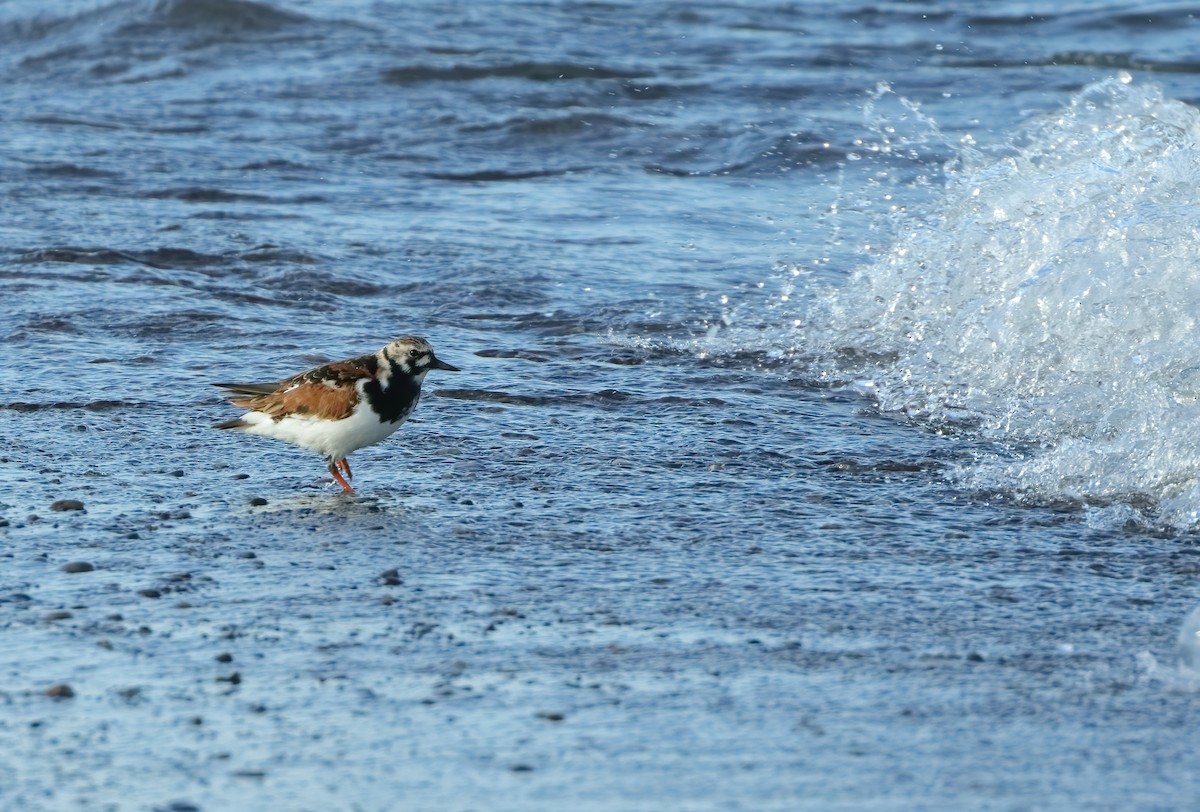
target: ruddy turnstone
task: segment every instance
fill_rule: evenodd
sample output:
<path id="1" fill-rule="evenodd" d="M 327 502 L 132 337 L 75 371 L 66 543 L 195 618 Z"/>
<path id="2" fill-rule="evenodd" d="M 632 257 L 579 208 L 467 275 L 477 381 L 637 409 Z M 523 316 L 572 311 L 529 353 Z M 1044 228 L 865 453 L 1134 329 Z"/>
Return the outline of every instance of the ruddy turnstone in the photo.
<path id="1" fill-rule="evenodd" d="M 236 429 L 246 433 L 276 438 L 311 450 L 325 457 L 332 476 L 348 494 L 354 491 L 347 479 L 353 477 L 346 457 L 353 451 L 382 441 L 398 429 L 417 405 L 423 380 L 430 369 L 460 371 L 436 357 L 430 344 L 423 338 L 408 336 L 393 340 L 378 352 L 320 366 L 274 383 L 256 384 L 214 383 L 225 390 L 233 404 L 251 410 L 236 419 L 216 424 L 217 429 Z"/>

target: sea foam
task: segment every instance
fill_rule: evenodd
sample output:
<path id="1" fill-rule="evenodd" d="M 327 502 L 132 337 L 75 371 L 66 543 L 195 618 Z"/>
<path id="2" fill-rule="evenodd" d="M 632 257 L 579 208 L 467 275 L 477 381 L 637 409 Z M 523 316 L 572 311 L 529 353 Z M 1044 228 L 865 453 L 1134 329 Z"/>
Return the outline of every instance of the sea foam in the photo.
<path id="1" fill-rule="evenodd" d="M 1037 501 L 1077 500 L 1090 505 L 1133 505 L 1149 521 L 1181 528 L 1200 523 L 1200 138 L 1200 109 L 1164 97 L 1160 86 L 1133 82 L 1127 74 L 1087 86 L 1059 110 L 1033 118 L 988 146 L 964 139 L 944 168 L 944 185 L 922 212 L 893 216 L 891 241 L 839 283 L 807 289 L 811 295 L 788 317 L 788 346 L 811 372 L 871 393 L 881 409 L 978 434 L 1001 448 L 959 471 L 962 484 Z"/>

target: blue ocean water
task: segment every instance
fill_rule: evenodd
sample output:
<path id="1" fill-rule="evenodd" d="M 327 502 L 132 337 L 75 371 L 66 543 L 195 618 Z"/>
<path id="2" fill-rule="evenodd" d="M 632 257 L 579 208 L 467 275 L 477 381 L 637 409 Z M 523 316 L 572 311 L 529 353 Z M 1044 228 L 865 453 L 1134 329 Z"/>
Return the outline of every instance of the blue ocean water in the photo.
<path id="1" fill-rule="evenodd" d="M 18 809 L 1043 809 L 1189 809 L 1195 802 L 1195 622 L 1200 451 L 1192 430 L 1200 398 L 1196 337 L 1197 110 L 1194 7 L 1183 3 L 1027 3 L 319 2 L 180 0 L 45 3 L 0 3 L 0 331 L 11 362 L 0 373 L 0 624 L 8 644 L 0 658 L 0 807 Z M 360 497 L 346 500 L 321 480 L 322 461 L 295 449 L 210 430 L 231 415 L 210 381 L 283 377 L 325 359 L 371 351 L 401 333 L 422 333 L 461 373 L 429 378 L 417 416 L 388 442 L 354 455 Z M 50 510 L 60 498 L 80 499 L 85 512 Z"/>

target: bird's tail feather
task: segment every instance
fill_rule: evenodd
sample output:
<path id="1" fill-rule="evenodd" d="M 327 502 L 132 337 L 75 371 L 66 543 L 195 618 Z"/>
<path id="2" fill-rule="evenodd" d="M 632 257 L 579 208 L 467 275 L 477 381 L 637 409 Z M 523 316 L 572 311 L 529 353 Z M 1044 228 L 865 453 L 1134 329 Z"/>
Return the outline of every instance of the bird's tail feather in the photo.
<path id="1" fill-rule="evenodd" d="M 279 387 L 278 383 L 253 384 L 239 383 L 215 383 L 212 385 L 226 390 L 230 393 L 248 395 L 259 395 L 270 394 L 276 391 Z"/>
<path id="2" fill-rule="evenodd" d="M 214 425 L 214 428 L 219 429 L 238 429 L 248 427 L 250 424 L 240 418 L 226 421 Z"/>

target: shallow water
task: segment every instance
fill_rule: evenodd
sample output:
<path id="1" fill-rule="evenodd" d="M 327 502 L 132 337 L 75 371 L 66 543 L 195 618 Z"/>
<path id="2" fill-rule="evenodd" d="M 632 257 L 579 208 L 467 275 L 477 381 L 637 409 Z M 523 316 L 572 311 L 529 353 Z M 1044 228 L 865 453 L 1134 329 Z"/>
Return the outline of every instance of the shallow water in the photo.
<path id="1" fill-rule="evenodd" d="M 1187 6 L 991 4 L 985 15 L 964 4 L 252 3 L 229 0 L 38 4 L 21 0 L 0 6 L 1 133 L 0 330 L 12 361 L 0 375 L 0 623 L 8 643 L 0 661 L 0 807 L 26 810 L 425 809 L 1186 809 L 1195 801 L 1195 675 L 1174 663 L 1179 627 L 1197 602 L 1194 328 L 1197 115 Z M 432 373 L 416 416 L 387 442 L 354 455 L 358 497 L 340 497 L 313 455 L 209 427 L 234 415 L 210 381 L 283 377 L 322 360 L 370 351 L 403 332 L 423 334 L 460 373 Z M 79 499 L 84 511 L 52 511 L 57 499 Z"/>

